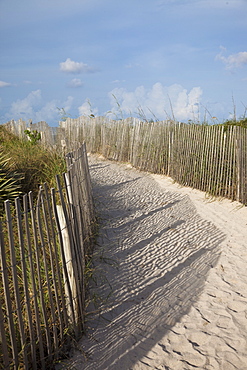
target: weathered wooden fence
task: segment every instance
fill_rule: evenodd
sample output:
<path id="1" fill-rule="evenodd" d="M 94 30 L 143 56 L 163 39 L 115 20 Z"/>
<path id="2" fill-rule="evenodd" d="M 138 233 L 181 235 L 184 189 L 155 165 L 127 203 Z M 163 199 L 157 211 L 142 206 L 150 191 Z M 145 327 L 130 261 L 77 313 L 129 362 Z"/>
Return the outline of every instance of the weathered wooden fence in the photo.
<path id="1" fill-rule="evenodd" d="M 119 121 L 108 120 L 104 117 L 91 118 L 87 117 L 80 117 L 76 119 L 68 119 L 64 122 L 60 122 L 60 127 L 51 129 L 44 122 L 32 125 L 32 129 L 37 129 L 42 132 L 42 139 L 45 144 L 63 146 L 69 149 L 86 140 L 88 151 L 97 152 L 108 158 L 120 161 L 127 161 L 137 168 L 155 173 L 165 174 L 171 177 L 180 184 L 196 188 L 215 196 L 226 197 L 247 204 L 247 129 L 237 126 L 201 125 L 176 123 L 172 121 L 155 122 L 151 123 L 132 118 Z M 25 122 L 21 121 L 16 123 L 12 121 L 7 124 L 10 129 L 18 134 L 24 133 Z"/>
<path id="2" fill-rule="evenodd" d="M 78 140 L 86 140 L 89 151 L 100 153 L 110 159 L 129 162 L 136 168 L 154 173 L 168 175 L 180 184 L 202 190 L 213 196 L 225 197 L 247 204 L 247 129 L 237 126 L 201 125 L 176 123 L 171 121 L 157 122 L 142 122 L 136 119 L 128 119 L 121 121 L 111 121 L 103 120 L 102 117 L 95 119 L 81 117 L 76 120 L 69 119 L 61 124 L 66 138 L 71 142 Z"/>
<path id="3" fill-rule="evenodd" d="M 34 201 L 32 193 L 16 199 L 13 206 L 9 201 L 5 201 L 5 214 L 0 224 L 0 367 L 6 369 L 43 369 L 52 368 L 52 364 L 65 350 L 71 336 L 78 338 L 83 331 L 85 300 L 85 260 L 90 250 L 94 223 L 93 203 L 85 143 L 80 148 L 70 153 L 66 157 L 68 170 L 62 177 L 57 176 L 57 190 L 53 189 L 49 190 L 45 184 L 40 188 L 37 201 Z"/>

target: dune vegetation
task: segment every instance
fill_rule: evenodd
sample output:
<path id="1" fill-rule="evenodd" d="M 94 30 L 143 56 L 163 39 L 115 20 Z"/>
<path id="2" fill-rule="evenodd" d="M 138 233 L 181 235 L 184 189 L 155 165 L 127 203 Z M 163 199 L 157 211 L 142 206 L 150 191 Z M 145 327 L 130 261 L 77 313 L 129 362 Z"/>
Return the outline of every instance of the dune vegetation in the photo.
<path id="1" fill-rule="evenodd" d="M 12 200 L 17 196 L 33 191 L 34 196 L 38 194 L 39 186 L 46 182 L 49 187 L 55 187 L 55 175 L 66 171 L 66 164 L 63 156 L 55 150 L 45 148 L 41 145 L 39 135 L 34 134 L 31 136 L 27 129 L 26 138 L 19 138 L 1 125 L 0 128 L 0 204 L 1 206 L 6 199 Z"/>

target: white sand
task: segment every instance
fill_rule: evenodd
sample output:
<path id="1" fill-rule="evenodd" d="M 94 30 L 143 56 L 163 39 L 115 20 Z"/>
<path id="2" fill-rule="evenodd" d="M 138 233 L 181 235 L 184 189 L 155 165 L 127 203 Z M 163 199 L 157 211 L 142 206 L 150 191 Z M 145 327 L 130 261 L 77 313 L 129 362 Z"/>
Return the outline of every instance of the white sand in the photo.
<path id="1" fill-rule="evenodd" d="M 63 364 L 63 368 L 128 370 L 147 369 L 185 370 L 190 369 L 247 369 L 247 208 L 225 199 L 212 201 L 207 200 L 204 193 L 190 188 L 180 187 L 167 177 L 139 172 L 128 166 L 91 157 L 90 163 L 95 195 L 102 222 L 98 246 L 94 257 L 95 263 L 94 280 L 91 284 L 91 294 L 93 299 L 87 311 L 95 311 L 88 316 L 87 333 L 78 344 L 71 359 Z"/>

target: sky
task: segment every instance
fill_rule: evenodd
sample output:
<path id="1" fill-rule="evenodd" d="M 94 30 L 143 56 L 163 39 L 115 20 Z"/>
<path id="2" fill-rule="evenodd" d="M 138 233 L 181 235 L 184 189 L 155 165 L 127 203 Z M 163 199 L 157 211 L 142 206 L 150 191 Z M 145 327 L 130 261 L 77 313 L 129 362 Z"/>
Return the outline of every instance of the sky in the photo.
<path id="1" fill-rule="evenodd" d="M 232 118 L 234 114 L 239 118 L 244 115 L 247 108 L 247 0 L 81 0 L 0 0 L 0 123 L 4 123 L 12 119 L 30 119 L 34 122 L 45 121 L 52 126 L 57 126 L 62 114 L 74 118 L 84 115 L 106 116 L 115 120 L 131 116 L 146 119 L 163 120 L 173 118 L 181 122 L 194 121 L 216 123 Z"/>

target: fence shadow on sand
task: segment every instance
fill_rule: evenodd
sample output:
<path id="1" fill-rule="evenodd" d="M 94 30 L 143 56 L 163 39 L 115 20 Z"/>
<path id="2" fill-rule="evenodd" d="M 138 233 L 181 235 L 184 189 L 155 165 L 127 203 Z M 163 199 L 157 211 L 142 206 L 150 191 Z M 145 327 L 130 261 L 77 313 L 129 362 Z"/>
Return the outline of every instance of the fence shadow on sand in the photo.
<path id="1" fill-rule="evenodd" d="M 102 222 L 99 240 L 100 245 L 96 251 L 95 274 L 91 289 L 92 294 L 99 298 L 100 306 L 92 304 L 89 310 L 98 311 L 89 315 L 87 336 L 81 340 L 78 347 L 86 356 L 81 356 L 76 350 L 73 359 L 74 368 L 95 369 L 131 369 L 138 360 L 145 364 L 145 356 L 180 319 L 186 314 L 202 292 L 209 271 L 216 264 L 220 254 L 220 245 L 225 237 L 213 224 L 202 219 L 197 213 L 188 196 L 161 190 L 155 182 L 147 175 L 140 176 L 136 171 L 129 171 L 114 164 L 101 166 L 93 164 L 91 168 L 91 174 L 94 185 L 94 193 L 98 203 L 99 211 Z"/>

